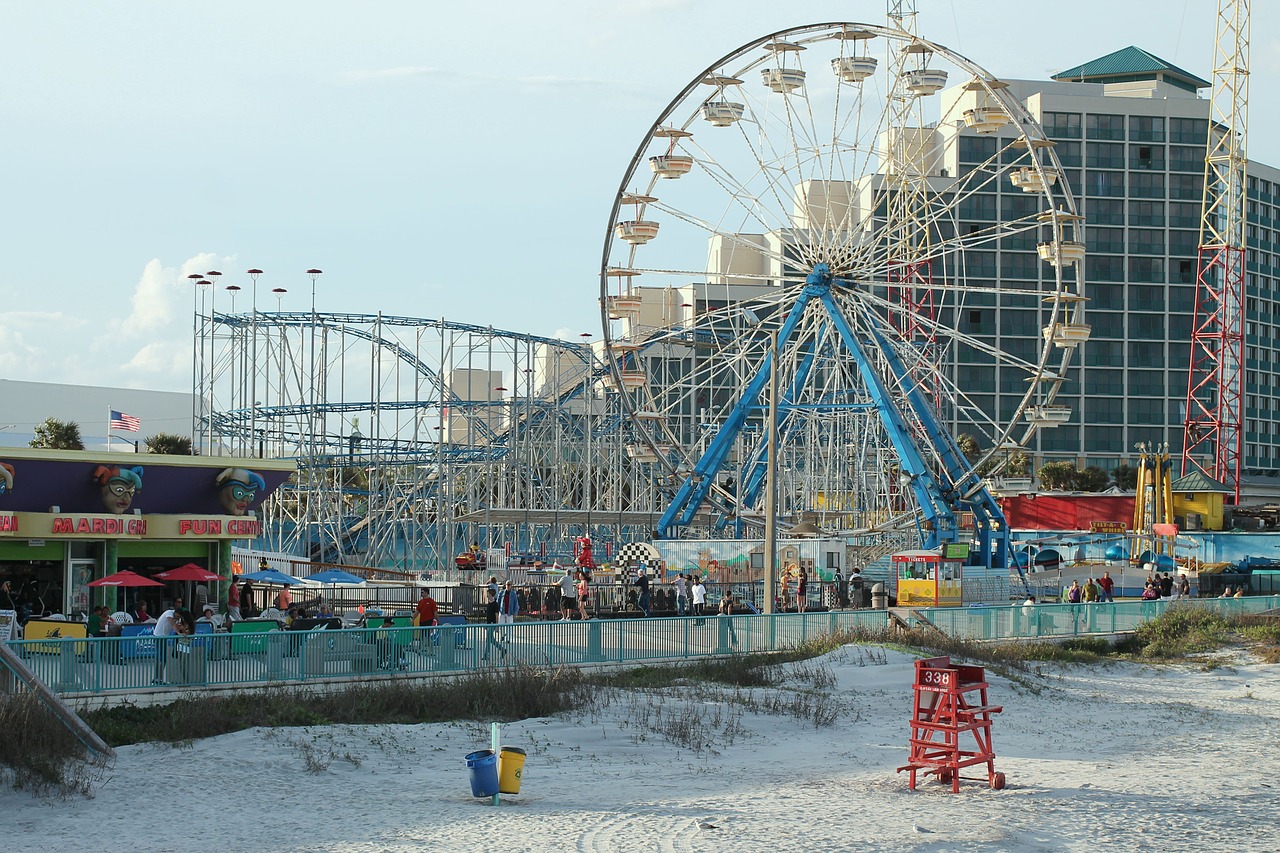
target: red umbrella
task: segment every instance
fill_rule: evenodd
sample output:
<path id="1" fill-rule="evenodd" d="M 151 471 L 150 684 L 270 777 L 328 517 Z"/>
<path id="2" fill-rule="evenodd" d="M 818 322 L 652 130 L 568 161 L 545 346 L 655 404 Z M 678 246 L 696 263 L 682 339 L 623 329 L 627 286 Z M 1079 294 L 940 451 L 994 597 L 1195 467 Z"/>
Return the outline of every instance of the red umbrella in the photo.
<path id="1" fill-rule="evenodd" d="M 116 573 L 88 583 L 88 587 L 131 587 L 164 586 L 164 584 L 127 570 L 123 570 Z"/>
<path id="2" fill-rule="evenodd" d="M 164 581 L 188 581 L 207 582 L 224 580 L 221 576 L 211 572 L 193 563 L 189 563 L 177 568 L 158 573 L 155 577 Z"/>

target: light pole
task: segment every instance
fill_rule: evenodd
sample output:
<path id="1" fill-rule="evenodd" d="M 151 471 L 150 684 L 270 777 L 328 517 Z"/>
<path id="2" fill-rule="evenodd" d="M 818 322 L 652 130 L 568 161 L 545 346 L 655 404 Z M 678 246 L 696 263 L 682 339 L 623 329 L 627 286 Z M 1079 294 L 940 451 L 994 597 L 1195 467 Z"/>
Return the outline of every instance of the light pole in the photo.
<path id="1" fill-rule="evenodd" d="M 212 445 L 212 419 L 210 415 L 213 407 L 214 385 L 214 375 L 216 360 L 216 327 L 214 318 L 216 314 L 216 283 L 222 274 L 218 269 L 205 272 L 205 278 L 211 281 L 209 292 L 209 309 L 204 338 L 207 342 L 207 353 L 202 371 L 204 376 L 203 393 L 200 404 L 203 408 L 203 417 L 206 428 L 205 433 L 204 452 L 208 452 Z M 193 440 L 193 455 L 201 451 Z"/>
<path id="2" fill-rule="evenodd" d="M 187 279 L 193 283 L 193 338 L 192 361 L 192 383 L 193 393 L 191 423 L 191 432 L 194 444 L 198 421 L 198 408 L 203 386 L 203 377 L 201 366 L 203 352 L 202 331 L 203 305 L 202 307 L 203 286 L 210 283 L 200 274 L 188 274 Z"/>
<path id="3" fill-rule="evenodd" d="M 306 271 L 311 283 L 311 320 L 309 329 L 308 422 L 307 451 L 309 473 L 306 488 L 305 517 L 309 543 L 313 510 L 313 505 L 316 501 L 316 485 L 315 481 L 318 450 L 318 413 L 319 409 L 317 396 L 318 384 L 317 377 L 318 371 L 323 370 L 322 362 L 317 358 L 316 343 L 316 326 L 317 322 L 316 299 L 316 287 L 318 278 L 323 270 L 312 268 Z M 319 520 L 318 511 L 314 516 Z"/>
<path id="4" fill-rule="evenodd" d="M 228 339 L 229 343 L 228 350 L 229 354 L 228 369 L 228 375 L 230 379 L 229 400 L 229 408 L 234 411 L 237 407 L 237 390 L 243 391 L 243 384 L 239 379 L 237 372 L 237 353 L 241 336 L 239 322 L 232 322 L 229 326 Z M 236 296 L 243 288 L 231 283 L 224 288 L 230 296 L 231 303 L 230 310 L 231 315 L 235 315 L 235 302 Z M 220 441 L 219 450 L 223 447 Z M 243 352 L 240 359 L 243 360 Z"/>
<path id="5" fill-rule="evenodd" d="M 764 567 L 764 579 L 765 591 L 763 612 L 768 615 L 774 614 L 774 587 L 776 580 L 776 493 L 778 404 L 778 334 L 775 329 L 771 334 L 769 349 L 769 372 L 768 441 L 766 467 Z"/>
<path id="6" fill-rule="evenodd" d="M 250 380 L 249 385 L 249 397 L 253 402 L 249 433 L 251 442 L 256 433 L 257 410 L 258 400 L 256 382 L 258 370 L 258 314 L 256 306 L 256 298 L 258 279 L 263 270 L 252 268 L 245 272 L 250 276 L 252 283 L 252 313 L 251 332 L 252 338 L 250 362 L 247 366 Z M 249 455 L 252 455 L 252 444 L 249 448 Z"/>

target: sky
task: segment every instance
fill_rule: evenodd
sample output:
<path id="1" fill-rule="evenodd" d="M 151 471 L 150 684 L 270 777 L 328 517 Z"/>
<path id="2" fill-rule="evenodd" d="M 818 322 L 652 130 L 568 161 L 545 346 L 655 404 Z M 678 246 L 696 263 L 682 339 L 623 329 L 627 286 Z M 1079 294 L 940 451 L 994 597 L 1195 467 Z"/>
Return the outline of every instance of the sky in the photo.
<path id="1" fill-rule="evenodd" d="M 317 310 L 433 317 L 567 339 L 599 331 L 598 270 L 614 193 L 640 140 L 670 99 L 717 57 L 770 32 L 820 21 L 884 22 L 884 0 L 782 3 L 753 0 L 669 0 L 443 3 L 424 0 L 189 2 L 99 0 L 78 5 L 0 0 L 0 114 L 5 126 L 0 191 L 0 378 L 178 391 L 191 389 L 192 272 L 220 269 L 222 283 L 243 286 L 236 309 L 249 308 L 249 268 L 259 268 L 259 309 L 311 310 L 310 267 L 325 270 L 316 288 Z M 1216 2 L 1209 0 L 1041 2 L 1037 0 L 919 0 L 918 32 L 1005 78 L 1038 79 L 1134 43 L 1206 79 L 1211 76 Z M 1280 74 L 1280 13 L 1274 4 L 1253 4 L 1250 156 L 1280 165 L 1273 87 Z"/>

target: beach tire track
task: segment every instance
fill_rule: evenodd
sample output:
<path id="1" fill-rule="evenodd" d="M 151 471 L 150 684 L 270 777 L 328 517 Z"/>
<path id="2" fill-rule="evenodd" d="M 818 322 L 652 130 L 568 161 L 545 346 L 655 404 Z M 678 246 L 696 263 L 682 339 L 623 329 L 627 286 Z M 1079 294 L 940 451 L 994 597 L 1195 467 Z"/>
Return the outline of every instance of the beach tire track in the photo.
<path id="1" fill-rule="evenodd" d="M 659 851 L 663 853 L 692 853 L 695 841 L 702 833 L 718 831 L 700 829 L 697 821 L 686 817 L 647 813 L 609 816 L 585 830 L 578 839 L 576 849 L 582 853 L 632 853 L 640 849 Z"/>

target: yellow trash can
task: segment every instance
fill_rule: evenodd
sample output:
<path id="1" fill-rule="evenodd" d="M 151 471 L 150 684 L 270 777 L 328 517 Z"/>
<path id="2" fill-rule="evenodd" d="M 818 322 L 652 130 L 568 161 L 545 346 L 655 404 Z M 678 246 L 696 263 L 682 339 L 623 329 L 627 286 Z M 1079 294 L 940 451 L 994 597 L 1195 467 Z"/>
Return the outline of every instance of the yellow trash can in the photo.
<path id="1" fill-rule="evenodd" d="M 511 747 L 503 747 L 500 752 L 499 769 L 499 792 L 505 794 L 520 794 L 522 775 L 522 769 L 526 759 L 526 752 L 522 749 Z"/>

